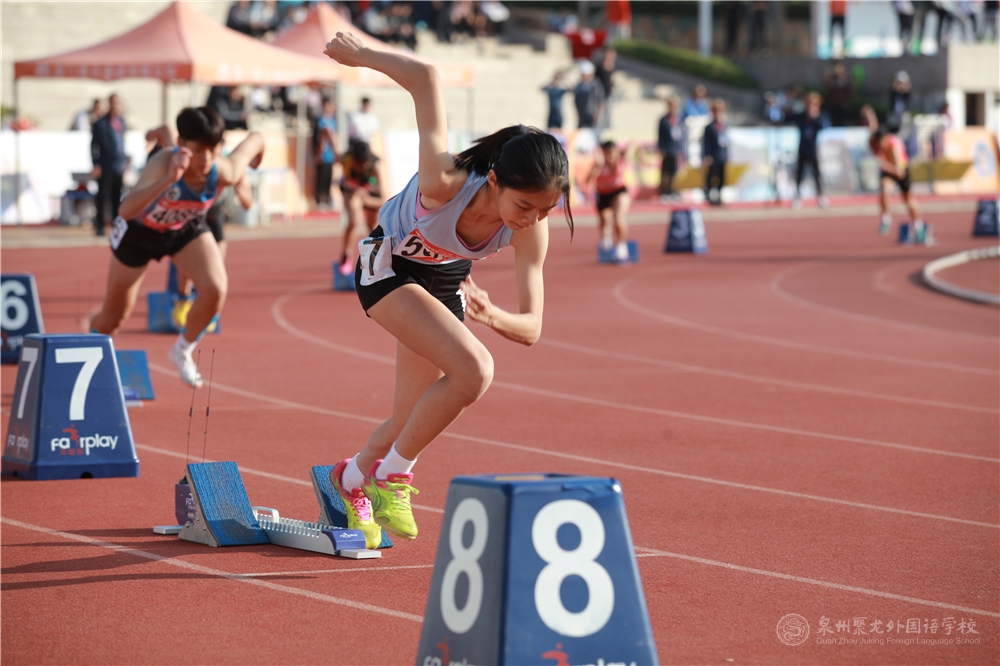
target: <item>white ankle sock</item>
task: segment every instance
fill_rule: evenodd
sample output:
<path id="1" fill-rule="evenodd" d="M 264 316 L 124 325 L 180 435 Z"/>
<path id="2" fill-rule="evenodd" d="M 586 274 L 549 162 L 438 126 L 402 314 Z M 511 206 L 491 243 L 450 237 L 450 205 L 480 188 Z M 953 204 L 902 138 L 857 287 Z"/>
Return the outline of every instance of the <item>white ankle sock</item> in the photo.
<path id="1" fill-rule="evenodd" d="M 395 442 L 391 449 L 377 469 L 375 475 L 377 479 L 386 479 L 389 474 L 400 473 L 409 473 L 415 464 L 416 460 L 411 461 L 404 458 L 397 452 Z"/>
<path id="2" fill-rule="evenodd" d="M 341 475 L 341 484 L 343 488 L 349 492 L 355 489 L 363 487 L 364 476 L 357 463 L 357 455 L 347 465 Z"/>
<path id="3" fill-rule="evenodd" d="M 886 213 L 881 216 L 881 221 L 884 223 L 891 224 L 892 220 L 892 218 L 891 214 L 887 213 Z"/>
<path id="4" fill-rule="evenodd" d="M 174 346 L 178 351 L 187 354 L 193 353 L 193 350 L 197 343 L 196 342 L 192 343 L 187 341 L 181 333 L 177 339 Z"/>

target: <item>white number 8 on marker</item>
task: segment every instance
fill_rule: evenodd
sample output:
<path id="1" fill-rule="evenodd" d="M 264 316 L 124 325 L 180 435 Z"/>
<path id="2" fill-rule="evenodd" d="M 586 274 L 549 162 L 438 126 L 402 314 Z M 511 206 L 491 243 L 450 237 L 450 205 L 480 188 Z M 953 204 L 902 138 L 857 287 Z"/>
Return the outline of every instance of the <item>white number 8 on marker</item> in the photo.
<path id="1" fill-rule="evenodd" d="M 600 631 L 612 616 L 614 605 L 614 587 L 610 575 L 596 560 L 605 545 L 605 531 L 603 522 L 598 512 L 589 505 L 579 500 L 556 500 L 539 510 L 532 524 L 532 542 L 537 553 L 547 563 L 536 580 L 534 591 L 536 608 L 544 624 L 561 635 L 572 637 L 585 637 Z M 561 600 L 560 589 L 563 581 L 570 575 L 580 576 L 588 587 L 588 603 L 582 611 L 574 613 L 565 608 Z M 580 532 L 580 542 L 576 550 L 566 551 L 558 544 L 557 531 L 563 524 L 574 524 Z"/>
<path id="2" fill-rule="evenodd" d="M 479 499 L 469 497 L 460 502 L 453 513 L 449 534 L 449 547 L 453 559 L 448 564 L 443 575 L 440 601 L 442 617 L 448 629 L 458 634 L 466 633 L 474 625 L 479 613 L 483 598 L 483 574 L 478 562 L 485 549 L 488 535 L 488 518 L 485 507 Z M 468 594 L 464 608 L 458 610 L 455 598 L 457 581 L 460 573 L 465 573 L 468 580 Z M 463 531 L 467 523 L 471 523 L 473 528 L 472 542 L 468 548 L 463 547 Z"/>

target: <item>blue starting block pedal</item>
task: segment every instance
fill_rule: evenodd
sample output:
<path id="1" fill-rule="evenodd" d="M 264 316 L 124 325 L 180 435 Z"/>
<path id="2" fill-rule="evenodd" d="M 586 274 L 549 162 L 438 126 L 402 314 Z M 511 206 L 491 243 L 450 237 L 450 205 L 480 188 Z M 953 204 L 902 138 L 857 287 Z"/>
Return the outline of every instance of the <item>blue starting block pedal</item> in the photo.
<path id="1" fill-rule="evenodd" d="M 438 658 L 443 663 L 539 664 L 551 659 L 563 664 L 658 663 L 657 655 L 620 488 L 614 479 L 547 474 L 456 477 L 450 486 L 416 664 L 427 664 Z"/>
<path id="2" fill-rule="evenodd" d="M 178 534 L 180 539 L 200 543 L 214 547 L 271 544 L 356 559 L 379 558 L 380 552 L 366 550 L 364 536 L 361 532 L 319 523 L 314 523 L 281 517 L 275 508 L 251 506 L 236 462 L 213 462 L 209 463 L 192 463 L 187 466 L 187 484 L 177 484 L 175 491 L 175 508 L 178 518 L 184 519 Z M 157 526 L 156 533 L 170 533 Z"/>
<path id="3" fill-rule="evenodd" d="M 331 526 L 347 526 L 346 508 L 342 498 L 331 483 L 330 476 L 333 466 L 313 466 L 310 471 L 310 476 L 320 509 L 319 523 Z M 381 543 L 379 548 L 388 548 L 394 545 L 387 531 L 383 530 Z"/>
<path id="4" fill-rule="evenodd" d="M 2 473 L 28 479 L 69 479 L 87 477 L 134 477 L 139 475 L 139 467 L 112 342 L 109 336 L 96 334 L 56 335 L 26 335 L 20 359 L 2 461 Z"/>
<path id="5" fill-rule="evenodd" d="M 356 289 L 355 284 L 355 274 L 353 270 L 349 275 L 343 275 L 340 270 L 340 262 L 333 262 L 332 266 L 333 280 L 333 289 L 336 291 L 353 291 Z"/>
<path id="6" fill-rule="evenodd" d="M 628 252 L 628 259 L 624 261 L 620 261 L 616 258 L 614 245 L 610 248 L 606 248 L 600 243 L 598 243 L 598 263 L 618 264 L 629 263 L 639 263 L 639 252 L 638 243 L 633 240 L 626 241 Z"/>
<path id="7" fill-rule="evenodd" d="M 903 244 L 910 244 L 914 243 L 915 237 L 910 223 L 902 223 L 899 225 L 898 236 L 898 243 Z"/>
<path id="8" fill-rule="evenodd" d="M 705 254 L 708 250 L 708 243 L 701 211 L 697 209 L 677 209 L 672 212 L 668 228 L 667 239 L 664 251 L 668 253 L 675 252 L 685 252 L 697 254 Z"/>
<path id="9" fill-rule="evenodd" d="M 0 318 L 0 332 L 2 332 L 2 347 L 0 347 L 0 363 L 17 363 L 25 335 L 44 333 L 41 307 L 39 302 L 37 286 L 32 274 L 5 274 L 0 276 L 0 294 L 2 294 L 2 312 Z"/>
<path id="10" fill-rule="evenodd" d="M 124 396 L 126 400 L 155 400 L 155 393 L 152 384 L 148 364 L 147 353 L 143 350 L 117 350 L 115 353 Z"/>
<path id="11" fill-rule="evenodd" d="M 1000 199 L 980 199 L 978 202 L 976 215 L 972 235 L 975 237 L 995 237 L 1000 236 Z M 6 302 L 6 290 L 5 293 L 5 304 Z"/>
<path id="12" fill-rule="evenodd" d="M 178 333 L 179 329 L 173 323 L 172 312 L 177 296 L 170 292 L 148 292 L 147 297 L 147 328 L 149 332 L 158 333 Z"/>

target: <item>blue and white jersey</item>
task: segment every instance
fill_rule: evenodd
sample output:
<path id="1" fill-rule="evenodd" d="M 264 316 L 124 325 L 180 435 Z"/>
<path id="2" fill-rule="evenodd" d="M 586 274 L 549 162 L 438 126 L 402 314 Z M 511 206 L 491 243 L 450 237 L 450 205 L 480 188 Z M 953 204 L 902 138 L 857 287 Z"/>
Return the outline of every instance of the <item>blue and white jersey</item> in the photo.
<path id="1" fill-rule="evenodd" d="M 457 221 L 471 200 L 487 180 L 485 176 L 470 174 L 466 182 L 454 198 L 436 210 L 424 212 L 418 219 L 418 176 L 414 175 L 402 191 L 384 204 L 379 213 L 379 223 L 385 234 L 383 244 L 391 242 L 391 253 L 415 261 L 437 264 L 447 263 L 463 259 L 477 260 L 491 257 L 510 244 L 512 230 L 501 222 L 491 237 L 471 248 L 459 237 L 456 229 Z"/>
<path id="2" fill-rule="evenodd" d="M 219 181 L 217 167 L 213 164 L 202 192 L 195 192 L 181 179 L 172 185 L 138 217 L 134 221 L 154 230 L 162 232 L 180 229 L 189 222 L 206 216 L 217 195 Z"/>

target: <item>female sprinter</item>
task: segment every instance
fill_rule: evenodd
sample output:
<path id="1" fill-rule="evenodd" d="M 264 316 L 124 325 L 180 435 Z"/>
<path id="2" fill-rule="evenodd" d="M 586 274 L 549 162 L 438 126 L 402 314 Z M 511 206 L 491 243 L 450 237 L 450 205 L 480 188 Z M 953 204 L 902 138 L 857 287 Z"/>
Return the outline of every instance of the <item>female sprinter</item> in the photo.
<path id="1" fill-rule="evenodd" d="M 360 254 L 355 273 L 358 296 L 368 315 L 397 339 L 396 385 L 392 416 L 375 430 L 362 452 L 336 465 L 330 476 L 348 507 L 349 528 L 364 530 L 369 547 L 378 546 L 382 528 L 403 538 L 416 538 L 417 530 L 410 507 L 410 494 L 416 492 L 411 471 L 421 451 L 486 391 L 493 377 L 493 361 L 487 349 L 463 324 L 465 314 L 513 341 L 528 345 L 538 340 L 542 324 L 543 296 L 542 268 L 548 241 L 547 214 L 569 193 L 568 160 L 557 139 L 539 130 L 515 125 L 478 140 L 475 146 L 456 156 L 447 151 L 448 133 L 442 90 L 436 69 L 404 55 L 368 49 L 351 34 L 338 33 L 324 52 L 342 65 L 367 67 L 386 74 L 409 92 L 414 102 L 419 138 L 418 172 L 403 190 L 381 208 L 377 229 L 359 243 Z M 518 313 L 497 308 L 469 276 L 472 259 L 486 259 L 508 245 L 514 247 Z M 566 200 L 566 215 L 572 231 L 572 215 Z"/>
<path id="2" fill-rule="evenodd" d="M 348 152 L 341 160 L 343 171 L 343 179 L 340 186 L 342 193 L 348 221 L 345 231 L 339 270 L 346 276 L 352 274 L 355 268 L 354 253 L 357 249 L 357 243 L 374 229 L 377 223 L 379 209 L 385 203 L 384 170 L 381 160 L 373 154 L 368 143 L 363 141 L 355 141 Z"/>
<path id="3" fill-rule="evenodd" d="M 627 244 L 627 224 L 626 217 L 631 200 L 625 185 L 625 173 L 627 166 L 625 153 L 612 141 L 605 141 L 601 146 L 601 158 L 597 160 L 590 175 L 590 179 L 596 191 L 596 206 L 599 216 L 599 229 L 601 248 L 606 251 L 614 250 L 614 261 L 621 263 L 629 262 L 629 254 Z"/>
<path id="4" fill-rule="evenodd" d="M 217 111 L 208 107 L 188 108 L 181 111 L 177 118 L 178 148 L 158 152 L 149 159 L 137 183 L 121 203 L 110 238 L 112 252 L 106 294 L 102 309 L 91 321 L 91 329 L 99 333 L 113 335 L 132 311 L 148 263 L 169 255 L 182 273 L 192 281 L 198 294 L 188 314 L 186 327 L 169 352 L 169 358 L 179 369 L 181 381 L 199 388 L 203 381 L 191 356 L 198 337 L 222 308 L 227 293 L 227 275 L 217 243 L 209 232 L 205 218 L 220 188 L 240 181 L 251 162 L 259 162 L 265 145 L 261 136 L 253 131 L 226 157 L 220 156 L 225 123 Z"/>

